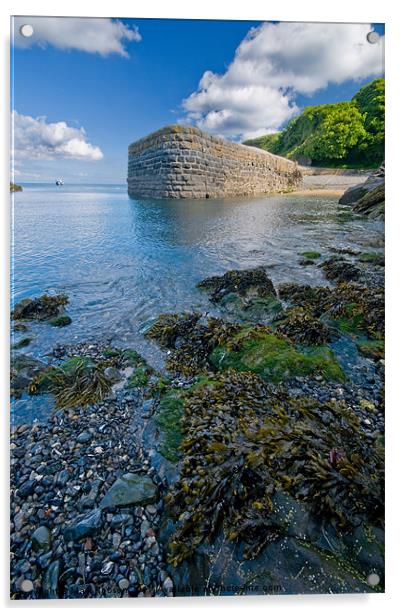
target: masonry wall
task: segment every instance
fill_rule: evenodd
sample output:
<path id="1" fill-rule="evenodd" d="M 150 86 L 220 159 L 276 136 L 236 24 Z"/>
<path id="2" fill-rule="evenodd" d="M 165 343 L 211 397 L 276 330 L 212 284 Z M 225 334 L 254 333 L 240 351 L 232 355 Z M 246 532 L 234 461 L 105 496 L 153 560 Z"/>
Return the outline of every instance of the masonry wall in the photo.
<path id="1" fill-rule="evenodd" d="M 130 145 L 128 160 L 128 191 L 130 195 L 135 196 L 158 198 L 213 198 L 235 196 L 243 196 L 284 191 L 297 185 L 301 179 L 301 174 L 296 163 L 253 147 L 241 145 L 212 136 L 194 127 L 173 125 L 165 127 Z"/>

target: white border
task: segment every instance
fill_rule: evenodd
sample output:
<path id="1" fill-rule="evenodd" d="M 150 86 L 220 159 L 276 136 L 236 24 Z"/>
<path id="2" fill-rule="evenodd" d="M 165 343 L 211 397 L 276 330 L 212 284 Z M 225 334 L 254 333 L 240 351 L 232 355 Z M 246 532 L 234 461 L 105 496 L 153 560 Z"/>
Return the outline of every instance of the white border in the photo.
<path id="1" fill-rule="evenodd" d="M 4 96 L 0 97 L 3 146 L 0 150 L 3 193 L 0 224 L 2 255 L 0 280 L 2 304 L 1 355 L 2 368 L 1 375 L 3 438 L 0 457 L 5 487 L 1 511 L 3 524 L 0 531 L 1 575 L 1 604 L 19 614 L 28 609 L 47 609 L 86 613 L 96 610 L 130 610 L 138 613 L 173 612 L 228 609 L 235 614 L 250 609 L 259 614 L 270 610 L 280 614 L 292 613 L 302 615 L 350 613 L 379 616 L 395 613 L 398 587 L 401 582 L 400 517 L 400 449 L 401 433 L 400 424 L 401 406 L 399 402 L 401 364 L 400 359 L 401 340 L 400 313 L 400 248 L 401 230 L 400 223 L 401 199 L 399 182 L 400 120 L 400 73 L 401 43 L 399 12 L 395 0 L 336 0 L 330 3 L 323 0 L 290 0 L 272 3 L 265 0 L 247 0 L 243 2 L 207 0 L 193 4 L 187 0 L 149 1 L 140 3 L 127 0 L 114 0 L 109 5 L 79 0 L 53 1 L 4 0 L 1 7 L 1 53 Z M 387 194 L 386 235 L 386 277 L 387 321 L 386 351 L 387 363 L 386 394 L 386 482 L 387 488 L 386 509 L 387 528 L 386 539 L 386 593 L 382 595 L 362 595 L 245 597 L 231 598 L 99 600 L 12 602 L 8 601 L 8 510 L 5 504 L 8 498 L 8 416 L 6 412 L 8 401 L 8 346 L 9 186 L 9 159 L 8 154 L 9 110 L 9 17 L 13 15 L 47 15 L 234 19 L 297 21 L 386 22 L 386 190 Z"/>

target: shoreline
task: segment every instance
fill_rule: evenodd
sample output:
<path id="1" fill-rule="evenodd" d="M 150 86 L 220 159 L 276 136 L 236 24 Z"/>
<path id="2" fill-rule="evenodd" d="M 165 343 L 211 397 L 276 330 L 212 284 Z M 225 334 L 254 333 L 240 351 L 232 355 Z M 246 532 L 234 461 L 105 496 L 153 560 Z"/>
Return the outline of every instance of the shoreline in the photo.
<path id="1" fill-rule="evenodd" d="M 345 188 L 322 188 L 316 187 L 312 188 L 302 187 L 287 194 L 298 196 L 307 196 L 314 197 L 331 196 L 340 197 L 344 192 Z"/>
<path id="2" fill-rule="evenodd" d="M 246 583 L 245 569 L 258 576 L 257 554 L 268 564 L 289 547 L 292 559 L 302 553 L 316 572 L 324 571 L 324 581 L 304 580 L 285 568 L 279 569 L 283 594 L 298 592 L 375 592 L 365 580 L 371 570 L 383 576 L 380 552 L 383 536 L 380 519 L 365 517 L 369 533 L 359 538 L 355 529 L 346 532 L 334 527 L 329 531 L 332 542 L 323 543 L 331 566 L 316 549 L 316 531 L 326 520 L 311 495 L 303 503 L 266 461 L 252 468 L 256 478 L 250 487 L 244 474 L 240 480 L 251 508 L 240 507 L 237 512 L 244 524 L 254 516 L 254 500 L 267 518 L 273 513 L 259 490 L 272 471 L 278 479 L 273 495 L 274 521 L 280 533 L 271 540 L 262 533 L 256 543 L 246 530 L 233 537 L 236 500 L 229 492 L 221 501 L 231 533 L 207 545 L 209 508 L 215 509 L 219 500 L 201 499 L 198 489 L 204 483 L 212 495 L 229 479 L 220 473 L 226 438 L 233 449 L 244 440 L 254 447 L 251 434 L 243 433 L 242 425 L 268 426 L 280 441 L 281 424 L 274 419 L 271 425 L 264 409 L 279 406 L 294 435 L 324 460 L 323 476 L 329 479 L 334 468 L 350 451 L 355 452 L 357 482 L 374 471 L 381 472 L 381 438 L 384 428 L 382 388 L 384 347 L 374 340 L 367 343 L 362 334 L 369 325 L 380 339 L 382 263 L 344 251 L 350 258 L 310 253 L 308 264 L 325 268 L 326 278 L 340 285 L 336 289 L 305 287 L 289 282 L 275 289 L 264 269 L 232 270 L 223 275 L 205 279 L 197 287 L 208 292 L 210 302 L 223 302 L 236 294 L 231 310 L 235 323 L 194 313 L 161 314 L 146 333 L 168 357 L 164 371 L 155 371 L 134 348 L 119 349 L 91 341 L 53 348 L 50 361 L 25 387 L 31 395 L 54 394 L 55 410 L 46 421 L 14 426 L 11 435 L 12 544 L 11 591 L 13 599 L 181 596 L 181 588 L 202 586 L 204 594 L 213 594 L 216 585 L 232 585 L 237 578 Z M 350 336 L 354 328 L 360 356 L 371 360 L 360 365 L 360 378 L 348 378 L 331 346 Z M 365 289 L 358 309 L 365 329 L 360 332 L 346 312 L 337 313 L 338 304 L 347 306 L 357 289 Z M 223 573 L 214 567 L 223 546 L 232 550 L 229 570 Z M 329 328 L 310 310 L 330 312 L 337 325 Z M 359 540 L 364 550 L 361 559 L 348 553 L 347 543 Z M 243 315 L 252 305 L 256 312 L 249 318 L 253 328 L 244 336 Z M 296 459 L 297 451 L 284 449 L 276 451 L 284 463 Z M 243 368 L 241 357 L 250 342 L 256 350 Z M 225 403 L 224 417 L 215 413 L 213 399 Z M 352 524 L 353 510 L 348 500 L 344 510 L 336 505 Z M 78 384 L 86 373 L 92 398 Z M 240 423 L 234 413 L 236 396 L 241 396 Z M 367 448 L 373 452 L 371 460 L 358 467 L 358 459 L 365 459 Z M 301 529 L 296 520 L 289 530 L 287 516 L 305 520 Z M 345 572 L 340 568 L 344 558 L 355 568 Z M 310 442 L 310 429 L 324 440 Z M 368 482 L 368 495 L 375 503 L 376 493 Z M 347 424 L 350 432 L 342 432 L 339 417 Z M 199 581 L 199 563 L 206 568 L 204 577 Z M 216 447 L 209 450 L 209 435 L 213 435 Z M 280 303 L 281 321 L 273 319 Z M 303 554 L 305 535 L 309 543 L 307 555 Z M 225 459 L 227 470 L 232 461 L 230 454 Z M 300 477 L 307 487 L 308 473 Z M 244 340 L 233 349 L 229 343 Z M 276 323 L 273 332 L 265 323 Z M 106 389 L 97 388 L 106 379 Z M 365 285 L 354 287 L 350 281 Z"/>

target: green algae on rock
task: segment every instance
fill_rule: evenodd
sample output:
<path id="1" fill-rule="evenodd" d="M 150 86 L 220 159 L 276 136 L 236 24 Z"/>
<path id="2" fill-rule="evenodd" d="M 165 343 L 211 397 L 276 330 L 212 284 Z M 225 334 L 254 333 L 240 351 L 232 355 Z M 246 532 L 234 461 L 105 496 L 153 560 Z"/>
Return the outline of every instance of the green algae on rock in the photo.
<path id="1" fill-rule="evenodd" d="M 17 342 L 12 345 L 12 349 L 19 349 L 29 346 L 33 339 L 32 337 L 24 337 L 20 339 Z"/>
<path id="2" fill-rule="evenodd" d="M 320 252 L 314 251 L 306 251 L 299 254 L 304 257 L 306 258 L 304 259 L 313 260 L 314 260 L 321 257 L 322 256 Z"/>
<path id="3" fill-rule="evenodd" d="M 375 265 L 385 266 L 385 258 L 383 253 L 377 252 L 368 252 L 366 253 L 361 253 L 358 257 L 358 261 L 365 263 L 371 263 Z"/>
<path id="4" fill-rule="evenodd" d="M 358 349 L 361 354 L 371 359 L 375 360 L 379 360 L 384 358 L 384 340 L 358 340 L 356 343 Z"/>
<path id="5" fill-rule="evenodd" d="M 167 459 L 172 462 L 176 462 L 181 458 L 180 445 L 183 437 L 181 427 L 181 421 L 183 414 L 183 408 L 184 408 L 182 391 L 177 389 L 170 389 L 161 397 L 155 416 L 155 424 L 162 433 L 161 442 L 159 448 L 160 453 Z"/>
<path id="6" fill-rule="evenodd" d="M 61 314 L 50 319 L 49 321 L 50 325 L 54 326 L 55 327 L 63 327 L 67 326 L 72 323 L 72 318 L 65 314 Z"/>
<path id="7" fill-rule="evenodd" d="M 246 327 L 230 339 L 226 345 L 217 347 L 210 356 L 210 362 L 218 370 L 224 370 L 231 368 L 241 372 L 250 371 L 260 375 L 264 379 L 278 382 L 296 376 L 304 376 L 317 373 L 321 375 L 326 379 L 342 381 L 346 378 L 331 349 L 326 346 L 318 346 L 302 349 L 294 345 L 285 337 L 275 333 L 270 329 L 260 326 L 255 328 Z"/>

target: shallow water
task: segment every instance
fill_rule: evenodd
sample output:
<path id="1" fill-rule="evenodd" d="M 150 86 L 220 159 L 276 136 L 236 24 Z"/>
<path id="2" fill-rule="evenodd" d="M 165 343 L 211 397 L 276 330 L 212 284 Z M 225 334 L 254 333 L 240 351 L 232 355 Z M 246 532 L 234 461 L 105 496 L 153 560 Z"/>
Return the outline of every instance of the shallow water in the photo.
<path id="1" fill-rule="evenodd" d="M 348 208 L 338 204 L 338 198 L 288 195 L 240 199 L 200 200 L 136 200 L 128 198 L 125 185 L 83 186 L 24 185 L 23 193 L 14 193 L 13 239 L 12 303 L 29 296 L 65 291 L 70 299 L 68 314 L 74 319 L 71 325 L 60 330 L 39 322 L 30 327 L 36 338 L 24 351 L 41 358 L 56 345 L 106 337 L 116 346 L 135 346 L 157 367 L 161 355 L 152 344 L 145 341 L 141 332 L 145 324 L 162 312 L 188 310 L 192 309 L 213 312 L 205 294 L 195 288 L 196 283 L 205 277 L 232 269 L 264 265 L 275 284 L 288 281 L 316 284 L 327 283 L 320 269 L 299 266 L 299 252 L 314 250 L 329 254 L 329 248 L 351 247 L 367 251 L 376 249 L 382 244 L 383 222 L 369 221 L 351 216 Z M 18 414 L 35 415 L 36 400 L 28 404 L 22 400 L 17 404 Z"/>

